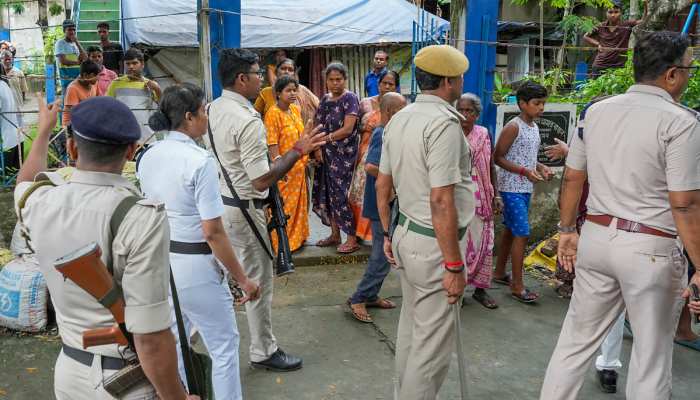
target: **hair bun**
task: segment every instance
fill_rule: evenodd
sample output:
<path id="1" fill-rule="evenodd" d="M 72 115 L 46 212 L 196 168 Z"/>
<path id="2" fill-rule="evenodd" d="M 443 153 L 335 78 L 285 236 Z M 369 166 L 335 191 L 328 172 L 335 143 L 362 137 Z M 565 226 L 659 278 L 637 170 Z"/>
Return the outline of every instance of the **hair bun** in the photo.
<path id="1" fill-rule="evenodd" d="M 152 114 L 149 118 L 148 124 L 153 131 L 163 131 L 171 129 L 171 123 L 168 117 L 167 117 L 162 111 L 158 110 Z"/>

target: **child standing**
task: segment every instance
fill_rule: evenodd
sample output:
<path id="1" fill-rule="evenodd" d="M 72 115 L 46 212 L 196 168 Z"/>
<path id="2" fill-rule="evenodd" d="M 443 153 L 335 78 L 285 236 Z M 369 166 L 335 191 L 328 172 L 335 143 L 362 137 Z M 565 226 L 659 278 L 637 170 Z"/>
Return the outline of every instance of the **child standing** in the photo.
<path id="1" fill-rule="evenodd" d="M 530 231 L 528 218 L 530 201 L 535 182 L 551 179 L 552 173 L 549 168 L 537 162 L 540 140 L 539 128 L 534 121 L 542 115 L 548 94 L 544 87 L 536 83 L 526 82 L 517 91 L 517 99 L 521 114 L 504 127 L 499 136 L 494 153 L 495 164 L 500 167 L 498 171 L 498 188 L 504 204 L 503 216 L 505 228 L 498 251 L 497 263 L 494 275 L 494 282 L 510 286 L 513 298 L 524 303 L 533 303 L 540 296 L 526 288 L 523 281 L 523 264 L 527 242 Z M 510 254 L 513 275 L 506 274 L 506 265 Z"/>

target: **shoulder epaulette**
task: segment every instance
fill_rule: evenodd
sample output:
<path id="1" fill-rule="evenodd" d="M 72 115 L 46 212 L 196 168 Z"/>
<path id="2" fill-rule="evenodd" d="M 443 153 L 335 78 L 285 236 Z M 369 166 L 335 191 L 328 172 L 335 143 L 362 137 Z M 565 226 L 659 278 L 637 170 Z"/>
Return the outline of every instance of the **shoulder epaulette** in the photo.
<path id="1" fill-rule="evenodd" d="M 583 140 L 583 135 L 585 118 L 588 110 L 592 105 L 596 103 L 610 98 L 615 97 L 615 95 L 611 95 L 609 96 L 602 96 L 595 98 L 585 105 L 580 114 L 579 113 L 578 135 L 581 140 Z"/>

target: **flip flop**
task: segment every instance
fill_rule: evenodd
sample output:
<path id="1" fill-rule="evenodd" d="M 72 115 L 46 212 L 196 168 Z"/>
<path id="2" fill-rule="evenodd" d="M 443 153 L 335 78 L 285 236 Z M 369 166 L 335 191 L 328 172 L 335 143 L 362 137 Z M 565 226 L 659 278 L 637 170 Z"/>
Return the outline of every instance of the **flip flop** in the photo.
<path id="1" fill-rule="evenodd" d="M 317 247 L 327 247 L 336 246 L 340 244 L 340 239 L 333 239 L 329 237 L 318 241 L 316 244 Z"/>
<path id="2" fill-rule="evenodd" d="M 526 288 L 522 292 L 518 294 L 516 293 L 512 293 L 511 296 L 516 300 L 523 303 L 527 304 L 531 304 L 535 302 L 539 297 L 540 296 Z"/>
<path id="3" fill-rule="evenodd" d="M 358 313 L 352 308 L 352 304 L 350 300 L 348 300 L 347 303 L 349 309 L 353 317 L 357 320 L 363 323 L 371 323 L 374 321 L 373 320 L 369 314 L 367 314 L 363 315 Z"/>
<path id="4" fill-rule="evenodd" d="M 391 309 L 396 308 L 396 304 L 389 300 L 390 299 L 383 298 L 373 302 L 367 303 L 365 304 L 366 308 L 374 308 L 387 309 Z"/>
<path id="5" fill-rule="evenodd" d="M 355 252 L 359 250 L 361 245 L 357 244 L 354 246 L 341 245 L 336 248 L 337 252 L 341 254 L 350 254 Z"/>
<path id="6" fill-rule="evenodd" d="M 511 278 L 510 274 L 506 274 L 504 277 L 500 278 L 493 278 L 493 282 L 499 284 L 507 286 L 510 286 L 511 284 Z"/>
<path id="7" fill-rule="evenodd" d="M 499 307 L 493 299 L 485 292 L 483 292 L 483 295 L 477 295 L 475 291 L 472 295 L 472 298 L 483 306 L 488 309 L 496 309 Z"/>
<path id="8" fill-rule="evenodd" d="M 692 341 L 690 340 L 674 339 L 674 342 L 679 345 L 698 351 L 700 351 L 700 338 L 697 339 Z"/>

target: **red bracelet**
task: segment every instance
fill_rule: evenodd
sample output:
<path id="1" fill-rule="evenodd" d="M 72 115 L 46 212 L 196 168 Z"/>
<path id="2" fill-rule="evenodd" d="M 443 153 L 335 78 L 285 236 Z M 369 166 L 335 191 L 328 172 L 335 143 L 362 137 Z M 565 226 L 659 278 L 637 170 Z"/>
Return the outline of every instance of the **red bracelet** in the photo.
<path id="1" fill-rule="evenodd" d="M 297 145 L 295 145 L 292 149 L 292 150 L 297 152 L 301 158 L 304 154 L 302 149 Z"/>
<path id="2" fill-rule="evenodd" d="M 519 175 L 522 176 L 526 175 L 525 174 L 526 169 L 525 167 L 521 167 L 519 171 Z"/>
<path id="3" fill-rule="evenodd" d="M 448 272 L 453 273 L 460 273 L 464 271 L 465 267 L 463 260 L 458 262 L 446 262 L 444 263 L 444 267 Z"/>

